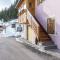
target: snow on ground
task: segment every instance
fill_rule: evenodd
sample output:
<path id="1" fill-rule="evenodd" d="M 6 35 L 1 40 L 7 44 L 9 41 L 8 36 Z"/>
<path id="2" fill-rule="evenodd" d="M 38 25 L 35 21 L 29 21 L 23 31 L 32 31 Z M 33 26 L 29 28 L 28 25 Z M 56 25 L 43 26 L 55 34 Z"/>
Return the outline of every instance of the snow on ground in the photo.
<path id="1" fill-rule="evenodd" d="M 0 33 L 0 37 L 4 37 L 15 36 L 20 35 L 20 32 L 16 32 L 16 28 L 12 28 L 11 25 L 11 23 L 5 23 L 6 27 L 6 29 L 5 29 L 1 32 Z"/>

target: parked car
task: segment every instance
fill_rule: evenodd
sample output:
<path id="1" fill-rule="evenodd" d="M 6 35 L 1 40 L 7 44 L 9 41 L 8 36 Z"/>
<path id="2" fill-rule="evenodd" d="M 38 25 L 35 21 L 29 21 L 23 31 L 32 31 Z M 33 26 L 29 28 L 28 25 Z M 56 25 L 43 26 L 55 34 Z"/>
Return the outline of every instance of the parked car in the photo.
<path id="1" fill-rule="evenodd" d="M 14 22 L 12 25 L 12 28 L 15 28 L 16 26 L 16 24 Z"/>
<path id="2" fill-rule="evenodd" d="M 0 25 L 0 32 L 3 31 L 3 27 L 4 26 Z"/>

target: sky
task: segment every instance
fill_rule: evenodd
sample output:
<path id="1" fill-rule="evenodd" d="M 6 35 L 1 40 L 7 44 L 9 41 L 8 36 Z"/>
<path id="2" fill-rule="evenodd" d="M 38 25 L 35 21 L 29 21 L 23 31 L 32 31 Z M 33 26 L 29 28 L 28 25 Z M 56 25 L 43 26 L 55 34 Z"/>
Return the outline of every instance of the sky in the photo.
<path id="1" fill-rule="evenodd" d="M 4 8 L 8 8 L 12 5 L 10 4 L 13 4 L 15 0 L 0 0 L 0 11 L 6 9 Z"/>

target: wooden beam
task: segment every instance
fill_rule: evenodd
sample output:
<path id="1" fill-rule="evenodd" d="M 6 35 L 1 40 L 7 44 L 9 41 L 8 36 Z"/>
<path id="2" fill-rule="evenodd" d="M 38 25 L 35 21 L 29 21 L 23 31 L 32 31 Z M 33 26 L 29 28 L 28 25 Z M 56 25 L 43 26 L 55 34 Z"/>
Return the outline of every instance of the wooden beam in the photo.
<path id="1" fill-rule="evenodd" d="M 21 8 L 21 6 L 25 1 L 26 0 L 22 0 L 18 2 L 16 6 L 17 10 L 20 6 Z"/>

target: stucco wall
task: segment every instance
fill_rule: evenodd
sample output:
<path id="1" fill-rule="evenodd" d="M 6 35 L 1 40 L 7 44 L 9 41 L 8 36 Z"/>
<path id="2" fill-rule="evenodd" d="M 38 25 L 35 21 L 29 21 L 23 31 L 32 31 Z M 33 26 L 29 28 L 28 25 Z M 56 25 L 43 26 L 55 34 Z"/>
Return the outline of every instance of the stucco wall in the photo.
<path id="1" fill-rule="evenodd" d="M 50 34 L 50 35 L 55 43 L 58 47 L 60 50 L 60 6 L 59 8 L 60 4 L 60 0 L 45 0 L 43 3 L 37 6 L 36 5 L 35 14 L 36 17 L 45 29 L 47 32 L 47 18 L 51 17 L 55 18 L 55 34 Z"/>
<path id="2" fill-rule="evenodd" d="M 35 44 L 36 35 L 31 27 L 28 27 L 28 39 L 30 43 Z"/>

